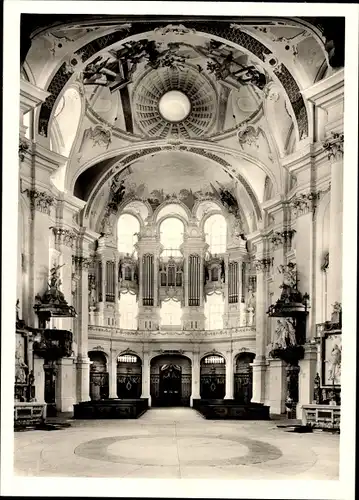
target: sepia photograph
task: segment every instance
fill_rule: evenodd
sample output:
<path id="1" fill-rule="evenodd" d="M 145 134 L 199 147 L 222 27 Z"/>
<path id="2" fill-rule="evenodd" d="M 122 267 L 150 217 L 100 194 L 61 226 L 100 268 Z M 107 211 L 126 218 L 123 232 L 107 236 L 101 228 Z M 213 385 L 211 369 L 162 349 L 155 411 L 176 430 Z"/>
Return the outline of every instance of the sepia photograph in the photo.
<path id="1" fill-rule="evenodd" d="M 138 496 L 139 480 L 157 480 L 159 486 L 141 491 L 143 496 L 243 497 L 248 481 L 265 490 L 255 498 L 311 498 L 354 499 L 353 455 L 356 365 L 356 287 L 358 6 L 263 4 L 248 8 L 245 3 L 219 4 L 164 2 L 89 2 L 6 2 L 5 57 L 4 138 L 9 159 L 3 162 L 4 190 L 12 215 L 6 220 L 6 250 L 14 263 L 4 270 L 3 287 L 11 281 L 4 304 L 2 389 L 4 394 L 2 438 L 8 433 L 6 494 L 49 494 L 46 485 L 86 478 L 99 481 L 72 495 Z M 188 479 L 196 484 L 186 494 L 183 489 Z M 168 479 L 176 486 L 162 494 Z M 130 479 L 135 489 L 120 489 Z M 116 484 L 120 491 L 108 490 L 106 484 Z M 25 484 L 40 485 L 29 493 Z M 348 37 L 354 36 L 350 57 Z M 51 495 L 66 493 L 51 487 Z M 6 116 L 14 122 L 7 131 Z M 305 490 L 312 483 L 325 486 Z"/>

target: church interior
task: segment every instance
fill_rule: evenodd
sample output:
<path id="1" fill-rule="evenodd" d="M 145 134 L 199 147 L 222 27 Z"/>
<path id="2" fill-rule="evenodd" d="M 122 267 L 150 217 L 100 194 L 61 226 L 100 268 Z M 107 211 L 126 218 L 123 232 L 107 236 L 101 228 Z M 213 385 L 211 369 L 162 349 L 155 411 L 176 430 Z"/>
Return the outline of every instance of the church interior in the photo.
<path id="1" fill-rule="evenodd" d="M 344 18 L 306 17 L 244 17 L 219 19 L 93 15 L 21 15 L 21 57 L 16 330 L 14 405 L 14 430 L 38 429 L 15 433 L 15 468 L 19 474 L 120 477 L 211 477 L 214 465 L 219 478 L 251 477 L 329 479 L 338 477 L 341 406 L 343 173 L 344 116 Z"/>

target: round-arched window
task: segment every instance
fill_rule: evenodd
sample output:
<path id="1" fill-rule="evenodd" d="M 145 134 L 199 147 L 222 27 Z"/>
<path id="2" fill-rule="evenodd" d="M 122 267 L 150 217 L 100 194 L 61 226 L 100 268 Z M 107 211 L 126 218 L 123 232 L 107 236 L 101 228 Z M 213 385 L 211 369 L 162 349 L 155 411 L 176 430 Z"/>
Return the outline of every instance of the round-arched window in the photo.
<path id="1" fill-rule="evenodd" d="M 135 249 L 134 245 L 135 245 L 138 239 L 137 234 L 140 230 L 140 225 L 138 219 L 132 215 L 128 214 L 124 214 L 119 217 L 117 229 L 117 233 L 118 251 L 122 253 L 130 255 L 134 253 Z"/>
<path id="2" fill-rule="evenodd" d="M 164 219 L 160 226 L 160 241 L 164 248 L 162 255 L 164 257 L 179 257 L 182 255 L 180 251 L 180 247 L 183 242 L 184 229 L 184 225 L 181 220 L 173 217 Z"/>
<path id="3" fill-rule="evenodd" d="M 227 223 L 224 216 L 220 214 L 214 214 L 208 218 L 205 222 L 204 227 L 206 242 L 209 246 L 209 251 L 212 255 L 224 253 L 226 252 L 227 242 Z"/>

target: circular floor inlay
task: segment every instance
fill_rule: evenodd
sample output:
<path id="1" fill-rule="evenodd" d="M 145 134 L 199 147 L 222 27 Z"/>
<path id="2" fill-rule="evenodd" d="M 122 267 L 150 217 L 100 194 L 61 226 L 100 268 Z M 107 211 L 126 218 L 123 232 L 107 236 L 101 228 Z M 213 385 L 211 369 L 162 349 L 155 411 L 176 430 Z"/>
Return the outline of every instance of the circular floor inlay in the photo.
<path id="1" fill-rule="evenodd" d="M 159 103 L 159 110 L 161 114 L 164 119 L 170 122 L 176 122 L 183 121 L 189 114 L 191 109 L 191 105 L 189 99 L 183 92 L 173 90 L 168 92 L 167 92 L 160 98 Z"/>
<path id="2" fill-rule="evenodd" d="M 242 437 L 238 438 L 219 436 L 176 436 L 151 435 L 145 436 L 139 435 L 137 436 L 117 436 L 97 439 L 83 443 L 75 449 L 74 453 L 85 458 L 116 463 L 150 466 L 175 466 L 180 464 L 184 465 L 203 466 L 254 464 L 277 459 L 282 456 L 282 452 L 276 447 L 267 443 Z"/>

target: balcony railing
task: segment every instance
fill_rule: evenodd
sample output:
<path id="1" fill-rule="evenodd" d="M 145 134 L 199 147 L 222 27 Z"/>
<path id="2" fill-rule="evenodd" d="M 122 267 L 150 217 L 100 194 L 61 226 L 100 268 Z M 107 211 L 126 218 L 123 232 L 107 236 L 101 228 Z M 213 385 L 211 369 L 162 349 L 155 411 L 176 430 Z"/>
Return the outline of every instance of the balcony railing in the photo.
<path id="1" fill-rule="evenodd" d="M 179 340 L 184 339 L 200 339 L 205 340 L 207 339 L 212 341 L 217 338 L 221 339 L 246 338 L 254 338 L 255 336 L 256 330 L 254 326 L 247 326 L 214 330 L 182 330 L 178 329 L 174 330 L 136 330 L 122 329 L 117 327 L 105 326 L 89 325 L 88 329 L 90 338 L 100 336 L 104 338 L 108 337 L 114 339 L 130 339 L 130 338 L 138 340 L 147 339 L 145 340 L 166 339 L 175 339 Z"/>

